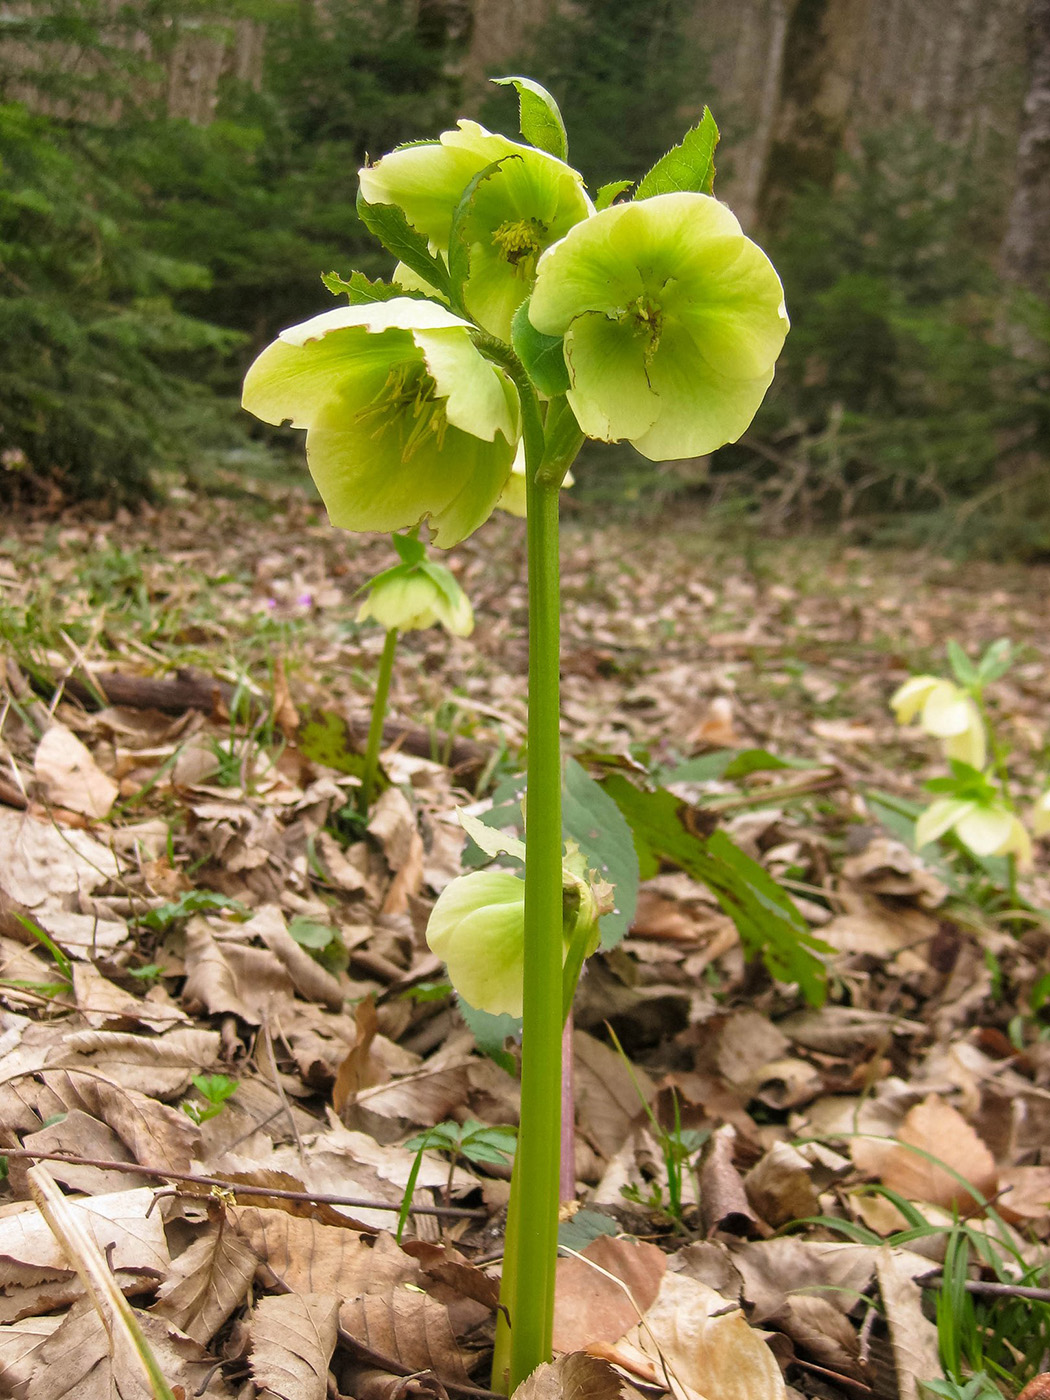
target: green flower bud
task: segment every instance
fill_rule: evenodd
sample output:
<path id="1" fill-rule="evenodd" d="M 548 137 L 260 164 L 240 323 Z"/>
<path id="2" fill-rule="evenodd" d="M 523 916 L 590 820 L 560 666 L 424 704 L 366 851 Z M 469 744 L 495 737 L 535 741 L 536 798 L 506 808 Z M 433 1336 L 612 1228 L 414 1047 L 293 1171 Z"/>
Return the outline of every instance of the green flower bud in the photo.
<path id="1" fill-rule="evenodd" d="M 390 569 L 373 580 L 357 615 L 358 623 L 371 618 L 387 629 L 395 628 L 401 631 L 420 630 L 439 624 L 454 636 L 467 637 L 473 632 L 474 618 L 470 601 L 450 571 L 442 566 L 427 562 L 422 564 L 403 564 Z"/>

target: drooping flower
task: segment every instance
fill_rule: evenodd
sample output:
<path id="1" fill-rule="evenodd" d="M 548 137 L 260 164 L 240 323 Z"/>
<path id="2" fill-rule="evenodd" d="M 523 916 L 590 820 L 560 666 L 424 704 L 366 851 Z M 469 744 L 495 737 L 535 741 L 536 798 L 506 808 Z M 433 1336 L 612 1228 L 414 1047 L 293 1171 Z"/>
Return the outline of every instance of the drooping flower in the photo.
<path id="1" fill-rule="evenodd" d="M 387 629 L 395 628 L 400 631 L 423 630 L 438 623 L 454 636 L 467 637 L 473 632 L 474 618 L 470 601 L 451 572 L 439 564 L 425 561 L 417 564 L 400 564 L 386 571 L 373 580 L 357 614 L 358 623 L 371 618 Z"/>
<path id="2" fill-rule="evenodd" d="M 969 694 L 949 680 L 927 675 L 912 676 L 901 685 L 889 701 L 899 723 L 907 724 L 918 718 L 921 727 L 928 733 L 943 740 L 947 757 L 963 762 L 976 769 L 982 769 L 986 761 L 985 729 L 976 703 Z"/>
<path id="3" fill-rule="evenodd" d="M 508 479 L 498 503 L 498 507 L 510 514 L 520 518 L 527 518 L 526 462 L 523 443 L 521 444 L 512 467 L 511 475 Z M 572 486 L 575 480 L 571 471 L 567 471 L 561 486 L 566 489 Z"/>
<path id="4" fill-rule="evenodd" d="M 1050 832 L 1050 789 L 1046 789 L 1035 802 L 1032 815 L 1032 828 L 1036 836 L 1041 837 Z"/>
<path id="5" fill-rule="evenodd" d="M 431 950 L 445 961 L 452 986 L 472 1007 L 494 1014 L 522 1015 L 524 964 L 524 879 L 506 869 L 489 869 L 456 877 L 440 894 L 427 923 L 426 938 Z M 595 888 L 567 867 L 563 869 L 564 890 L 563 962 L 576 935 L 587 935 L 586 955 L 594 951 L 598 941 L 598 917 L 608 910 L 602 900 L 609 887 Z"/>
<path id="6" fill-rule="evenodd" d="M 609 441 L 626 439 L 651 460 L 698 456 L 737 439 L 750 423 L 770 383 L 789 326 L 780 279 L 765 254 L 744 235 L 729 208 L 707 195 L 685 192 L 611 206 L 576 226 L 541 256 L 528 314 L 536 330 L 561 337 L 570 380 L 568 400 L 585 435 Z"/>
<path id="7" fill-rule="evenodd" d="M 506 373 L 479 354 L 471 339 L 468 324 L 443 307 L 420 299 L 396 298 L 385 302 L 337 308 L 287 330 L 259 355 L 245 376 L 243 406 L 265 422 L 307 428 L 307 462 L 333 525 L 356 531 L 391 531 L 412 527 L 429 516 L 436 544 L 445 549 L 466 537 L 491 514 L 508 479 L 518 443 L 520 419 L 517 395 Z"/>
<path id="8" fill-rule="evenodd" d="M 1014 854 L 1021 866 L 1031 865 L 1033 844 L 1027 830 L 1016 814 L 1000 800 L 981 800 L 946 797 L 935 801 L 921 814 L 916 824 L 915 839 L 918 849 L 936 840 L 952 830 L 974 855 L 982 857 Z"/>
<path id="9" fill-rule="evenodd" d="M 456 129 L 444 132 L 437 141 L 400 147 L 360 172 L 361 194 L 367 203 L 399 206 L 408 220 L 440 252 L 447 256 L 456 209 L 469 183 L 488 166 L 499 161 L 500 167 L 478 185 L 465 229 L 470 255 L 469 275 L 463 290 L 464 305 L 481 327 L 509 342 L 511 317 L 530 292 L 541 252 L 594 211 L 578 172 L 550 154 L 491 132 L 473 121 L 461 120 Z M 418 285 L 418 279 L 408 279 L 404 285 Z"/>

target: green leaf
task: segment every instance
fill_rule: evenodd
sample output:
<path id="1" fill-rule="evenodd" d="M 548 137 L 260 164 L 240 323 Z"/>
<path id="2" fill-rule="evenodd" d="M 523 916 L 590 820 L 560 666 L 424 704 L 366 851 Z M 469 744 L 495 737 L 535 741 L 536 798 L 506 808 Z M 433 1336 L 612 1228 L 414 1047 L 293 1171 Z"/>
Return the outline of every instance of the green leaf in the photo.
<path id="1" fill-rule="evenodd" d="M 598 189 L 595 199 L 595 205 L 596 211 L 600 211 L 610 206 L 618 195 L 630 188 L 633 183 L 630 179 L 623 181 L 615 181 L 604 184 Z"/>
<path id="2" fill-rule="evenodd" d="M 978 683 L 981 677 L 977 668 L 957 641 L 949 639 L 946 648 L 948 659 L 956 681 L 963 687 L 969 687 Z"/>
<path id="3" fill-rule="evenodd" d="M 459 996 L 458 1010 L 466 1025 L 473 1035 L 478 1048 L 509 1074 L 517 1075 L 517 1066 L 514 1056 L 503 1047 L 507 1037 L 519 1035 L 521 1028 L 521 1019 L 505 1014 L 495 1015 L 473 1007 Z"/>
<path id="4" fill-rule="evenodd" d="M 495 85 L 515 87 L 519 98 L 519 125 L 521 134 L 533 147 L 547 152 L 562 161 L 566 161 L 568 152 L 566 131 L 559 107 L 550 93 L 534 80 L 519 75 L 490 79 Z"/>
<path id="5" fill-rule="evenodd" d="M 494 859 L 501 855 L 507 855 L 524 864 L 526 853 L 525 844 L 518 838 L 504 834 L 491 825 L 461 809 L 457 809 L 457 817 L 461 825 L 471 839 L 489 858 Z"/>
<path id="6" fill-rule="evenodd" d="M 581 1253 L 594 1239 L 602 1235 L 614 1236 L 620 1233 L 622 1227 L 613 1217 L 593 1210 L 584 1209 L 560 1223 L 558 1231 L 558 1245 Z"/>
<path id="7" fill-rule="evenodd" d="M 525 300 L 512 319 L 511 335 L 513 347 L 532 381 L 540 392 L 550 398 L 564 394 L 571 385 L 563 351 L 563 338 L 544 334 L 534 327 L 528 317 L 529 300 Z"/>
<path id="8" fill-rule="evenodd" d="M 630 927 L 636 909 L 639 879 L 639 865 L 631 830 L 617 804 L 574 759 L 570 758 L 565 763 L 563 790 L 563 828 L 565 835 L 575 841 L 586 859 L 588 869 L 595 869 L 600 877 L 615 886 L 615 910 L 600 919 L 601 947 L 608 949 L 619 943 Z"/>
<path id="9" fill-rule="evenodd" d="M 993 682 L 1001 678 L 1012 663 L 1014 656 L 1014 648 L 1009 638 L 1000 638 L 990 644 L 978 663 L 978 672 L 980 681 L 985 684 Z"/>
<path id="10" fill-rule="evenodd" d="M 303 756 L 312 761 L 353 776 L 363 776 L 365 756 L 357 749 L 346 721 L 338 712 L 313 708 L 308 711 L 298 733 L 298 747 Z M 376 778 L 379 791 L 389 785 L 389 781 L 381 772 Z"/>
<path id="11" fill-rule="evenodd" d="M 687 133 L 682 142 L 666 153 L 643 178 L 634 197 L 639 200 L 662 194 L 686 191 L 712 194 L 715 171 L 714 153 L 719 137 L 719 131 L 710 110 L 705 106 L 701 121 Z"/>
<path id="12" fill-rule="evenodd" d="M 370 205 L 358 193 L 357 212 L 362 222 L 390 253 L 413 270 L 444 296 L 450 296 L 450 284 L 448 271 L 442 259 L 430 253 L 426 238 L 409 224 L 403 211 L 394 205 L 378 204 Z"/>
<path id="13" fill-rule="evenodd" d="M 426 548 L 413 531 L 409 533 L 394 533 L 391 538 L 395 549 L 403 563 L 407 565 L 416 565 L 426 560 Z"/>
<path id="14" fill-rule="evenodd" d="M 396 282 L 372 281 L 359 271 L 353 271 L 348 281 L 335 272 L 321 274 L 321 279 L 326 288 L 334 295 L 346 295 L 351 305 L 366 304 L 386 301 L 400 297 L 408 297 L 416 299 L 427 299 L 425 292 L 414 289 L 406 289 Z"/>
<path id="15" fill-rule="evenodd" d="M 826 973 L 818 954 L 830 951 L 812 932 L 787 894 L 758 863 L 741 851 L 721 830 L 707 836 L 697 829 L 697 818 L 705 815 L 663 788 L 645 793 L 616 773 L 604 779 L 603 787 L 623 813 L 632 831 L 643 879 L 656 873 L 662 860 L 677 865 L 712 890 L 724 911 L 735 921 L 746 956 L 761 954 L 771 974 L 781 980 L 795 982 L 812 1005 L 822 1004 L 826 994 Z"/>
<path id="16" fill-rule="evenodd" d="M 463 289 L 470 273 L 470 252 L 472 241 L 470 227 L 474 204 L 480 186 L 500 170 L 505 161 L 523 159 L 520 155 L 510 154 L 488 164 L 470 180 L 459 200 L 452 221 L 449 240 L 448 265 L 452 301 L 455 308 L 463 310 Z"/>

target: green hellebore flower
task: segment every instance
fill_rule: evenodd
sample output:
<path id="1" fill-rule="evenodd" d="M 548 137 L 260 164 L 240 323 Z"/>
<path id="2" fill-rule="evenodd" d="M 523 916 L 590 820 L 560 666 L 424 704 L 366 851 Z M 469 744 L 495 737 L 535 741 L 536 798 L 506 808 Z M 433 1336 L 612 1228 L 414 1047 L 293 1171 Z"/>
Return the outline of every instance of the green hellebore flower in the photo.
<path id="1" fill-rule="evenodd" d="M 505 869 L 491 869 L 458 876 L 442 891 L 430 915 L 425 937 L 432 951 L 446 963 L 449 978 L 456 990 L 473 1007 L 494 1014 L 522 1015 L 524 967 L 524 879 Z M 604 908 L 587 882 L 564 871 L 566 891 L 566 916 L 563 931 L 563 963 L 575 934 L 583 929 L 594 930 L 587 952 L 593 951 L 598 941 L 598 917 Z"/>
<path id="2" fill-rule="evenodd" d="M 481 327 L 508 342 L 512 316 L 530 292 L 540 253 L 594 211 L 579 173 L 550 154 L 490 132 L 473 121 L 461 120 L 455 130 L 443 132 L 438 140 L 401 147 L 359 172 L 362 196 L 369 204 L 392 204 L 402 209 L 408 221 L 442 253 L 448 254 L 454 216 L 463 193 L 474 177 L 494 162 L 503 162 L 476 190 L 466 226 L 471 268 L 463 289 L 463 304 Z"/>
<path id="3" fill-rule="evenodd" d="M 387 629 L 395 628 L 401 631 L 420 630 L 439 624 L 454 636 L 467 637 L 473 632 L 474 618 L 470 601 L 451 572 L 442 566 L 428 561 L 422 565 L 404 564 L 390 568 L 371 582 L 368 593 L 357 614 L 358 623 L 371 618 Z"/>
<path id="4" fill-rule="evenodd" d="M 1050 830 L 1050 788 L 1039 796 L 1034 805 L 1032 817 L 1032 827 L 1035 834 L 1040 837 L 1045 836 Z"/>
<path id="5" fill-rule="evenodd" d="M 972 697 L 949 680 L 927 675 L 912 676 L 901 685 L 889 701 L 899 723 L 906 725 L 918 717 L 921 727 L 928 733 L 944 741 L 946 755 L 979 770 L 983 768 L 986 761 L 986 742 L 984 726 L 978 708 Z"/>
<path id="6" fill-rule="evenodd" d="M 246 374 L 242 405 L 265 422 L 307 428 L 307 462 L 333 524 L 354 531 L 392 531 L 414 526 L 430 516 L 436 544 L 445 549 L 469 535 L 492 513 L 509 475 L 520 435 L 518 397 L 508 376 L 476 351 L 468 324 L 433 302 L 396 297 L 386 302 L 337 308 L 288 329 L 259 355 Z"/>
<path id="7" fill-rule="evenodd" d="M 766 255 L 746 236 L 729 208 L 709 196 L 684 191 L 611 206 L 578 225 L 541 256 L 528 314 L 533 325 L 544 334 L 562 337 L 571 386 L 566 396 L 585 435 L 608 441 L 626 439 L 651 461 L 702 455 L 738 438 L 748 427 L 769 385 L 789 326 L 780 279 Z"/>
<path id="8" fill-rule="evenodd" d="M 921 815 L 916 823 L 915 838 L 917 848 L 921 848 L 953 830 L 967 848 L 979 857 L 1013 854 L 1022 867 L 1030 866 L 1032 859 L 1032 843 L 1028 832 L 1016 814 L 1004 804 L 997 801 L 981 802 L 970 799 L 943 798 L 932 803 Z"/>

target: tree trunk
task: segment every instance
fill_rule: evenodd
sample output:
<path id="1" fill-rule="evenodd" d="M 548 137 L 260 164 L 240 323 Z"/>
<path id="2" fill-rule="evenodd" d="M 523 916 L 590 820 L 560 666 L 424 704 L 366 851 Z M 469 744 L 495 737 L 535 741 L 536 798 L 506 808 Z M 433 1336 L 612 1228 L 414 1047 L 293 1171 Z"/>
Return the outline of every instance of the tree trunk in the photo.
<path id="1" fill-rule="evenodd" d="M 1050 0 L 1029 0 L 1028 27 L 1029 82 L 1022 117 L 1017 156 L 1016 182 L 1008 214 L 1007 228 L 1000 251 L 1002 273 L 1011 282 L 1043 296 L 1050 294 Z"/>

